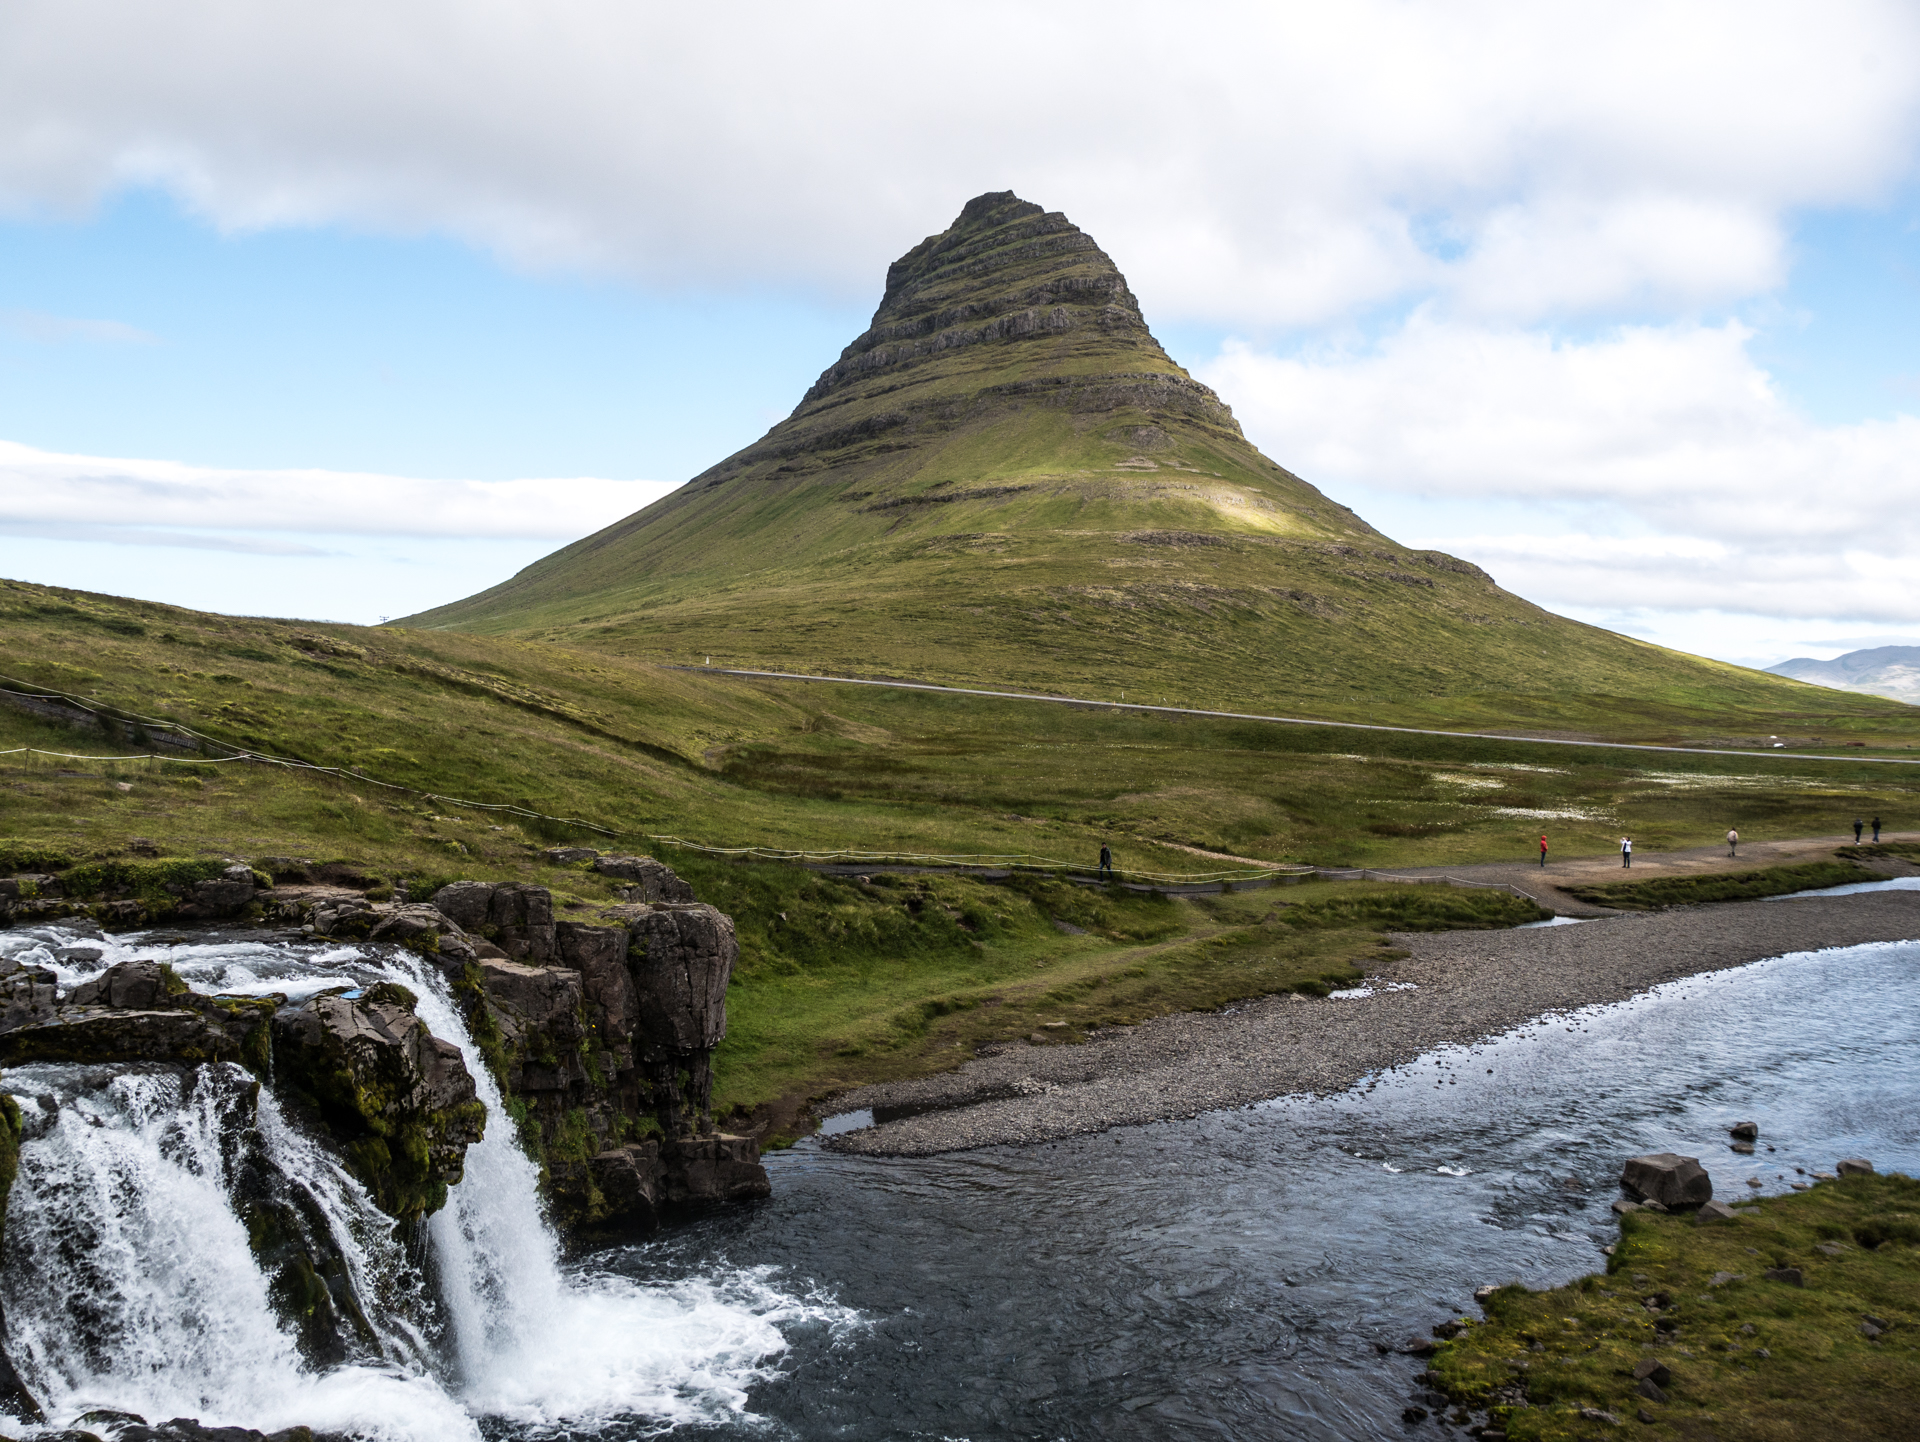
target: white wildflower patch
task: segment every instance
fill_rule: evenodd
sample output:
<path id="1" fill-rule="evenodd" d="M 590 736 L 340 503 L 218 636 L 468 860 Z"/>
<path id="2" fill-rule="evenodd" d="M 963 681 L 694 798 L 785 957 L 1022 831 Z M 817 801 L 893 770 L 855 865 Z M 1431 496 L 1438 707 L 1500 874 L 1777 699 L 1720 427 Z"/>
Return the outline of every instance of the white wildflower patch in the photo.
<path id="1" fill-rule="evenodd" d="M 1430 779 L 1435 782 L 1475 789 L 1504 789 L 1506 783 L 1493 778 L 1465 775 L 1454 773 L 1432 773 Z"/>
<path id="2" fill-rule="evenodd" d="M 1849 790 L 1854 788 L 1836 787 L 1830 782 L 1805 777 L 1735 774 L 1727 775 L 1641 771 L 1635 776 L 1638 781 L 1676 790 Z"/>
<path id="3" fill-rule="evenodd" d="M 1605 813 L 1585 811 L 1570 808 L 1558 809 L 1537 809 L 1501 807 L 1492 809 L 1493 815 L 1538 820 L 1581 821 L 1601 822 L 1611 820 Z"/>
<path id="4" fill-rule="evenodd" d="M 1475 769 L 1488 770 L 1497 770 L 1556 775 L 1565 775 L 1570 774 L 1566 769 L 1515 763 L 1501 763 L 1482 762 L 1469 764 Z"/>

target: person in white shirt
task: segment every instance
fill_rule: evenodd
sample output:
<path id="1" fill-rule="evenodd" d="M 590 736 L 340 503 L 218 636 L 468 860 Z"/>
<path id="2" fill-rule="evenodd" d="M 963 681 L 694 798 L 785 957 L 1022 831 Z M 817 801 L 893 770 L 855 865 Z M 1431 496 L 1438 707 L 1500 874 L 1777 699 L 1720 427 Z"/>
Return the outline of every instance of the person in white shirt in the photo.
<path id="1" fill-rule="evenodd" d="M 1729 847 L 1729 857 L 1737 857 L 1737 846 L 1739 838 L 1737 829 L 1729 829 L 1726 836 Z"/>
<path id="2" fill-rule="evenodd" d="M 1621 842 L 1621 852 L 1623 860 L 1623 867 L 1631 868 L 1632 844 L 1630 837 L 1622 837 Z"/>

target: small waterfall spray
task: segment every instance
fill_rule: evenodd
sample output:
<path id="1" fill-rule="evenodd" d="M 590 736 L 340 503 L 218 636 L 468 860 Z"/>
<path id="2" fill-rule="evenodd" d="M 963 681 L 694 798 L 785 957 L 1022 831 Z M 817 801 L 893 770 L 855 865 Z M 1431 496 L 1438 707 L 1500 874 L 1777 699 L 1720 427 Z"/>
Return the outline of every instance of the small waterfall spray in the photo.
<path id="1" fill-rule="evenodd" d="M 197 990 L 310 990 L 315 977 L 399 980 L 419 995 L 418 1013 L 433 1032 L 459 1045 L 490 1114 L 485 1139 L 468 1150 L 463 1181 L 425 1227 L 425 1258 L 396 1239 L 394 1226 L 328 1152 L 290 1123 L 272 1094 L 236 1065 L 203 1066 L 183 1077 L 171 1068 L 30 1065 L 6 1073 L 27 1123 L 0 1281 L 16 1364 L 56 1422 L 98 1406 L 270 1430 L 299 1423 L 387 1442 L 448 1442 L 481 1437 L 477 1419 L 495 1417 L 487 1436 L 543 1434 L 555 1427 L 630 1418 L 646 1430 L 743 1416 L 750 1387 L 785 1349 L 782 1324 L 845 1318 L 841 1309 L 784 1296 L 763 1273 L 722 1270 L 708 1278 L 650 1287 L 618 1275 L 569 1273 L 540 1206 L 537 1168 L 521 1149 L 499 1091 L 438 973 L 411 957 L 371 956 L 340 946 L 319 954 L 255 945 L 175 947 L 167 958 Z M 255 1255 L 236 1193 L 264 1172 L 339 1258 L 344 1290 L 365 1320 L 345 1362 L 316 1368 L 274 1308 L 271 1279 Z"/>

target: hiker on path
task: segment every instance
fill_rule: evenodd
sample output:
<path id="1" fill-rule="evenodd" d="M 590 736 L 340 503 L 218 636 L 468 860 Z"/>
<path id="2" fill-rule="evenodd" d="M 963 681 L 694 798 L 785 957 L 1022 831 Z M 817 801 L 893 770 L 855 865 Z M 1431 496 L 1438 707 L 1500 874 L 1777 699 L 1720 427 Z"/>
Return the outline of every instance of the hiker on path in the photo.
<path id="1" fill-rule="evenodd" d="M 1630 837 L 1622 836 L 1621 843 L 1622 864 L 1624 868 L 1631 868 L 1632 844 Z"/>
<path id="2" fill-rule="evenodd" d="M 1108 846 L 1103 843 L 1099 855 L 1099 865 L 1097 873 L 1097 879 L 1103 878 L 1110 883 L 1115 879 L 1112 864 L 1112 855 Z"/>
<path id="3" fill-rule="evenodd" d="M 1548 840 L 1546 835 L 1542 834 L 1539 839 L 1540 865 L 1543 869 L 1546 864 L 1548 851 Z"/>
<path id="4" fill-rule="evenodd" d="M 1739 839 L 1737 829 L 1729 829 L 1726 837 L 1729 848 L 1729 858 L 1737 856 L 1737 847 Z"/>
<path id="5" fill-rule="evenodd" d="M 1876 816 L 1871 821 L 1872 839 L 1875 844 L 1878 844 L 1880 840 L 1881 820 Z"/>
<path id="6" fill-rule="evenodd" d="M 1853 822 L 1853 828 L 1856 844 L 1860 843 L 1863 827 L 1863 823 L 1858 817 Z"/>

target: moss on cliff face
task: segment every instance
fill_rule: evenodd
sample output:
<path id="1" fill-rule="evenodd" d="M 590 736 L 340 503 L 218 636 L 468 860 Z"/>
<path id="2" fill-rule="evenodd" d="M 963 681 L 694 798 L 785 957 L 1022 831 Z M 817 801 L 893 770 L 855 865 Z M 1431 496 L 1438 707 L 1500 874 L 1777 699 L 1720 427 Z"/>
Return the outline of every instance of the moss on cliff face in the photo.
<path id="1" fill-rule="evenodd" d="M 348 1169 L 368 1186 L 380 1208 L 403 1221 L 419 1220 L 445 1204 L 448 1185 L 461 1175 L 465 1147 L 481 1138 L 487 1114 L 454 1047 L 431 1037 L 413 1012 L 414 994 L 394 983 L 371 987 L 362 998 L 323 996 L 275 1018 L 274 1036 L 279 1085 L 337 1139 Z"/>
<path id="2" fill-rule="evenodd" d="M 12 1186 L 17 1178 L 21 1137 L 21 1116 L 18 1105 L 11 1094 L 0 1090 L 0 1255 L 4 1255 L 4 1228 L 6 1207 Z"/>

